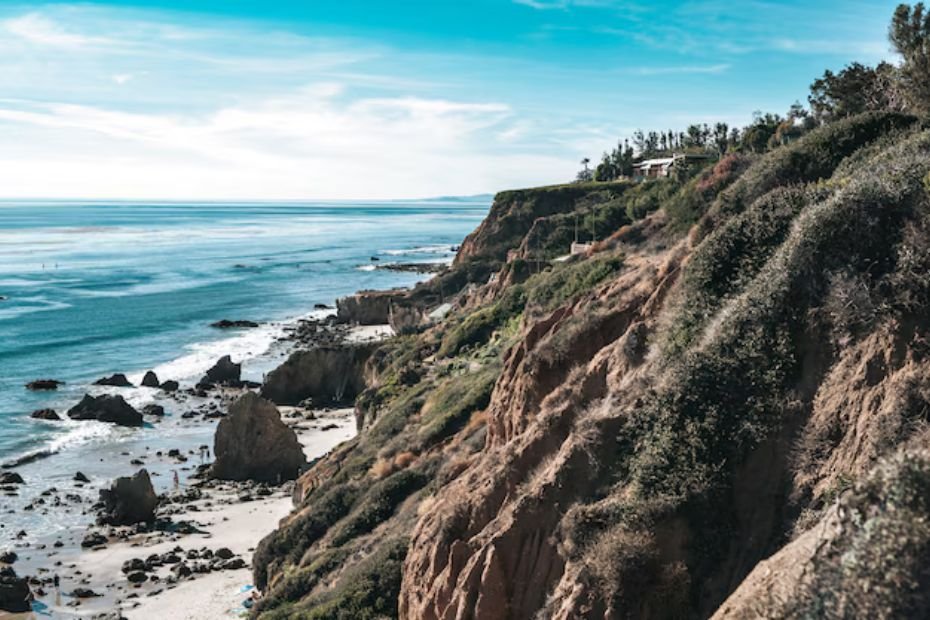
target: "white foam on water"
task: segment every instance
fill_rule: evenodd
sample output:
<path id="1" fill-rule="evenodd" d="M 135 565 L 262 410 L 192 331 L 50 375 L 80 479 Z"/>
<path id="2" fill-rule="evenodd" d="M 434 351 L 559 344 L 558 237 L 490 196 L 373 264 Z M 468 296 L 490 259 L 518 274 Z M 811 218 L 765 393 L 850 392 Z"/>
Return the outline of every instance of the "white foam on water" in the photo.
<path id="1" fill-rule="evenodd" d="M 392 256 L 414 255 L 423 254 L 446 254 L 453 253 L 453 246 L 449 244 L 437 244 L 404 249 L 398 249 L 384 250 L 379 253 Z"/>

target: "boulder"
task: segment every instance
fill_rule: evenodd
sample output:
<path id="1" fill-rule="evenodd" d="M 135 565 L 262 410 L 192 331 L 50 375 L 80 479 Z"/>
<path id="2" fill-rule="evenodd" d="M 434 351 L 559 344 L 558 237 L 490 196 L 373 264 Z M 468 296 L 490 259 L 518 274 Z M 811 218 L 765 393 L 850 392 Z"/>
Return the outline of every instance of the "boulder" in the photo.
<path id="1" fill-rule="evenodd" d="M 202 385 L 213 385 L 217 384 L 224 385 L 239 385 L 241 378 L 241 364 L 233 363 L 229 355 L 223 357 L 210 369 L 199 383 Z"/>
<path id="2" fill-rule="evenodd" d="M 153 371 L 149 370 L 145 374 L 140 384 L 145 387 L 158 388 L 160 384 L 159 380 L 157 376 Z"/>
<path id="3" fill-rule="evenodd" d="M 32 391 L 39 391 L 56 390 L 59 386 L 64 384 L 64 382 L 52 379 L 40 379 L 27 383 L 25 387 Z"/>
<path id="4" fill-rule="evenodd" d="M 159 386 L 162 391 L 169 392 L 176 392 L 180 387 L 178 382 L 173 380 L 169 380 L 164 382 Z"/>
<path id="5" fill-rule="evenodd" d="M 254 480 L 264 482 L 273 482 L 295 479 L 308 464 L 295 432 L 282 422 L 280 415 L 274 404 L 250 392 L 245 394 L 230 407 L 229 415 L 219 422 L 214 439 L 215 461 L 211 469 L 212 478 L 229 480 Z"/>
<path id="6" fill-rule="evenodd" d="M 95 420 L 112 423 L 123 426 L 139 427 L 143 425 L 143 419 L 141 414 L 124 400 L 122 396 L 105 394 L 95 397 L 86 394 L 81 401 L 66 413 L 70 418 L 78 420 Z"/>
<path id="7" fill-rule="evenodd" d="M 103 505 L 103 511 L 99 518 L 100 523 L 112 525 L 131 525 L 137 523 L 154 521 L 158 501 L 147 470 L 142 469 L 131 477 L 123 477 L 117 478 L 109 489 L 100 490 L 100 498 Z"/>
<path id="8" fill-rule="evenodd" d="M 18 556 L 15 552 L 11 551 L 4 551 L 0 553 L 0 563 L 11 564 L 15 563 L 18 558 Z"/>
<path id="9" fill-rule="evenodd" d="M 61 419 L 55 410 L 51 409 L 42 409 L 34 411 L 30 414 L 31 418 L 44 420 L 51 421 L 58 421 Z"/>
<path id="10" fill-rule="evenodd" d="M 133 385 L 124 374 L 118 373 L 108 377 L 102 378 L 96 381 L 94 385 L 102 386 L 121 387 L 133 387 Z"/>
<path id="11" fill-rule="evenodd" d="M 107 537 L 97 532 L 92 532 L 85 535 L 82 540 L 81 545 L 82 548 L 89 548 L 98 547 L 107 543 L 108 541 Z"/>
<path id="12" fill-rule="evenodd" d="M 163 406 L 155 404 L 150 404 L 143 407 L 142 413 L 146 415 L 158 417 L 163 417 L 165 414 L 165 410 Z"/>
<path id="13" fill-rule="evenodd" d="M 31 611 L 31 599 L 32 597 L 27 578 L 19 578 L 13 569 L 9 567 L 0 568 L 0 610 L 13 613 L 22 613 Z"/>
<path id="14" fill-rule="evenodd" d="M 13 484 L 24 484 L 24 481 L 20 474 L 13 472 L 0 472 L 0 484 L 6 485 Z"/>
<path id="15" fill-rule="evenodd" d="M 351 401 L 366 388 L 365 366 L 377 344 L 356 344 L 354 345 L 324 346 L 295 352 L 282 364 L 267 375 L 261 390 L 262 396 L 280 405 L 296 405 L 309 398 L 316 404 L 325 404 Z"/>
<path id="16" fill-rule="evenodd" d="M 243 328 L 255 328 L 259 326 L 257 322 L 246 320 L 233 320 L 223 319 L 223 320 L 215 322 L 210 325 L 211 327 L 220 329 Z"/>

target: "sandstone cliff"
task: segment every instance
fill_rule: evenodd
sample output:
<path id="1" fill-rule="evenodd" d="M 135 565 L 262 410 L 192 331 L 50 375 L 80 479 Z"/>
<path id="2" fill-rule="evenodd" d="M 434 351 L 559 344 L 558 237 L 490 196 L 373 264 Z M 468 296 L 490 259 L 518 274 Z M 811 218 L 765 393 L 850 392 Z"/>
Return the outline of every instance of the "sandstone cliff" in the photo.
<path id="1" fill-rule="evenodd" d="M 503 194 L 484 223 L 464 244 L 453 271 L 483 261 L 499 271 L 496 280 L 460 295 L 455 312 L 441 325 L 387 342 L 372 357 L 368 387 L 356 401 L 362 433 L 313 466 L 298 482 L 295 511 L 256 551 L 255 578 L 268 594 L 254 612 L 261 617 L 547 618 L 786 617 L 896 617 L 926 614 L 930 576 L 925 558 L 930 487 L 928 462 L 930 259 L 930 134 L 903 115 L 872 113 L 835 123 L 753 161 L 722 163 L 689 181 L 664 180 L 635 186 L 592 184 Z M 551 264 L 576 213 L 615 229 L 588 256 Z"/>

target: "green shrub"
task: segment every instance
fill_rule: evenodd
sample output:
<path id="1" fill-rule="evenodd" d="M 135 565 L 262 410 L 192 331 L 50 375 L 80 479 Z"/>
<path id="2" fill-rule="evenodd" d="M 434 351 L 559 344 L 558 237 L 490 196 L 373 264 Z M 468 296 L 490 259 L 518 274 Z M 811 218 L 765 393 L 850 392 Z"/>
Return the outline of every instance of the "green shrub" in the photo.
<path id="1" fill-rule="evenodd" d="M 500 363 L 494 363 L 477 372 L 468 373 L 456 376 L 437 386 L 424 407 L 425 414 L 418 432 L 421 447 L 426 448 L 458 432 L 468 421 L 473 413 L 485 409 L 489 403 L 492 391 L 500 371 Z"/>
<path id="2" fill-rule="evenodd" d="M 297 604 L 262 613 L 259 617 L 268 620 L 276 620 L 288 618 L 298 618 L 302 620 L 379 620 L 385 618 L 394 618 L 398 616 L 397 601 L 399 597 L 403 565 L 409 543 L 406 538 L 395 538 L 381 544 L 375 552 L 341 575 L 336 585 L 332 590 L 309 598 Z"/>
<path id="3" fill-rule="evenodd" d="M 422 473 L 412 469 L 404 469 L 372 485 L 360 500 L 346 519 L 339 526 L 332 538 L 332 545 L 341 546 L 352 539 L 369 532 L 391 516 L 398 505 L 412 493 L 421 488 L 428 482 L 428 478 Z"/>

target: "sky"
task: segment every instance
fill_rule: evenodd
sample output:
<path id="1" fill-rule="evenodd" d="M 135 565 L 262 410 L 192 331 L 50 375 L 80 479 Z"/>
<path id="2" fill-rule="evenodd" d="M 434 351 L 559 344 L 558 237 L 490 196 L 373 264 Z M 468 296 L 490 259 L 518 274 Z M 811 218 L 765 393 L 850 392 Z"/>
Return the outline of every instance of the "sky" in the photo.
<path id="1" fill-rule="evenodd" d="M 809 84 L 826 69 L 838 70 L 851 61 L 895 60 L 887 42 L 887 25 L 897 0 L 670 1 L 560 0 L 302 0 L 147 0 L 65 4 L 0 2 L 0 198 L 31 198 L 212 200 L 391 199 L 474 194 L 571 180 L 585 155 L 594 159 L 637 129 L 682 129 L 693 122 L 748 124 L 754 111 L 785 112 L 796 99 L 805 102 Z"/>

